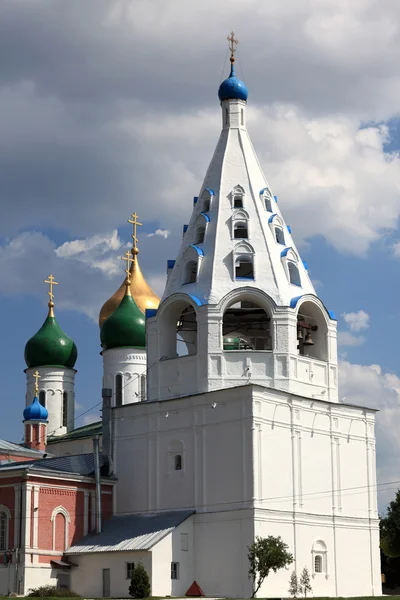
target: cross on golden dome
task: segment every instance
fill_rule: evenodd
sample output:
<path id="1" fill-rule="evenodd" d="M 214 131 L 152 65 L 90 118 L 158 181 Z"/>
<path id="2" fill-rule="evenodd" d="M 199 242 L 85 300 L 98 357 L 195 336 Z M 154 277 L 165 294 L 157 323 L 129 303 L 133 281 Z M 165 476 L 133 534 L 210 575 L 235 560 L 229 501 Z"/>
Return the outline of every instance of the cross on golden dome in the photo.
<path id="1" fill-rule="evenodd" d="M 231 53 L 230 62 L 233 64 L 235 61 L 234 53 L 235 54 L 237 48 L 236 48 L 239 42 L 235 37 L 235 35 L 233 31 L 232 31 L 230 35 L 227 38 L 227 39 L 229 43 L 229 48 Z"/>
<path id="2" fill-rule="evenodd" d="M 137 244 L 138 241 L 137 236 L 137 227 L 142 225 L 138 220 L 138 216 L 136 212 L 131 215 L 132 218 L 127 221 L 129 223 L 133 225 L 133 232 L 131 236 L 133 240 L 133 244 L 132 253 L 135 257 L 138 253 Z"/>
<path id="3" fill-rule="evenodd" d="M 39 392 L 38 380 L 39 380 L 41 376 L 40 375 L 37 369 L 34 374 L 33 372 L 33 377 L 35 380 L 34 392 L 35 396 L 37 396 Z"/>

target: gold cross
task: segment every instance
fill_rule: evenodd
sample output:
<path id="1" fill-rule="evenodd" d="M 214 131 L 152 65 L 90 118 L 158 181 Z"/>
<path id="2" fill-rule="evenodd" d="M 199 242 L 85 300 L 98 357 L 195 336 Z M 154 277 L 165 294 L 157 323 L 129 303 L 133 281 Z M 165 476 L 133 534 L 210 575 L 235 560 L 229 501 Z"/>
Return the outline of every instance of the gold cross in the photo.
<path id="1" fill-rule="evenodd" d="M 41 376 L 40 375 L 38 371 L 36 370 L 36 371 L 33 375 L 34 380 L 35 378 L 35 384 L 34 388 L 35 396 L 37 396 L 39 391 L 38 381 Z"/>
<path id="2" fill-rule="evenodd" d="M 50 274 L 48 278 L 48 280 L 44 280 L 44 283 L 49 284 L 49 290 L 48 294 L 50 298 L 49 306 L 53 306 L 53 300 L 54 296 L 53 291 L 53 285 L 58 285 L 58 282 L 56 282 L 52 274 Z"/>
<path id="3" fill-rule="evenodd" d="M 231 52 L 231 57 L 230 59 L 231 63 L 235 62 L 235 60 L 234 55 L 236 51 L 236 47 L 238 44 L 239 43 L 237 39 L 235 39 L 235 35 L 233 31 L 232 31 L 230 35 L 230 36 L 227 37 L 227 39 L 229 43 L 229 48 Z"/>
<path id="4" fill-rule="evenodd" d="M 138 220 L 138 216 L 136 212 L 131 215 L 132 219 L 128 219 L 128 221 L 127 222 L 133 225 L 133 231 L 132 235 L 133 243 L 133 254 L 137 254 L 138 253 L 137 246 L 138 239 L 137 238 L 137 226 L 142 226 L 142 225 Z"/>
<path id="5" fill-rule="evenodd" d="M 135 260 L 132 255 L 131 252 L 127 251 L 125 254 L 125 256 L 121 257 L 121 259 L 127 261 L 127 267 L 125 270 L 125 271 L 127 275 L 127 285 L 129 286 L 131 282 L 130 279 L 130 267 L 131 263 Z"/>

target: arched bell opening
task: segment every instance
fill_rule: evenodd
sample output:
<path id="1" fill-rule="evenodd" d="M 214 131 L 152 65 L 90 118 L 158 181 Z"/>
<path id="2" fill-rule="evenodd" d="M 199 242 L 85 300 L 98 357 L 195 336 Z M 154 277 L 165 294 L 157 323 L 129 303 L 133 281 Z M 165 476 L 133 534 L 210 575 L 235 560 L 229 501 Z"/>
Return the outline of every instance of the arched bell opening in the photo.
<path id="1" fill-rule="evenodd" d="M 272 350 L 271 323 L 271 315 L 265 309 L 252 299 L 246 297 L 229 306 L 225 311 L 223 318 L 223 351 L 243 350 L 248 351 L 255 351 Z"/>
<path id="2" fill-rule="evenodd" d="M 180 298 L 174 302 L 163 310 L 162 315 L 160 315 L 162 336 L 160 348 L 161 354 L 160 360 L 164 360 L 179 357 L 177 356 L 193 355 L 197 353 L 197 333 L 198 333 L 196 312 L 193 306 L 188 302 Z"/>
<path id="3" fill-rule="evenodd" d="M 325 316 L 321 308 L 311 301 L 305 301 L 299 307 L 297 319 L 297 349 L 299 354 L 325 361 L 328 361 L 327 340 L 327 325 Z"/>

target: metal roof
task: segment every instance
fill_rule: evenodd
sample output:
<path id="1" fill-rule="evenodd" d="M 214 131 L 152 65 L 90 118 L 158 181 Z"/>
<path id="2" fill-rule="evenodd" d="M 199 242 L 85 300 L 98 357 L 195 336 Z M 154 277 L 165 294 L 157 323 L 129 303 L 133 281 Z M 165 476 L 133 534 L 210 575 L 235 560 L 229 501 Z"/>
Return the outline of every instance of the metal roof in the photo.
<path id="1" fill-rule="evenodd" d="M 24 455 L 24 454 L 31 455 L 40 456 L 44 453 L 33 449 L 30 449 L 18 444 L 4 440 L 0 439 L 0 452 L 9 452 L 18 453 Z"/>
<path id="2" fill-rule="evenodd" d="M 24 461 L 0 465 L 0 473 L 23 470 L 31 472 L 40 472 L 47 471 L 47 472 L 76 474 L 86 476 L 91 476 L 94 472 L 94 463 L 93 454 L 81 454 L 79 455 L 70 455 L 62 457 L 44 458 L 44 459 Z M 102 454 L 100 457 L 100 464 L 102 467 L 103 461 Z"/>
<path id="3" fill-rule="evenodd" d="M 103 531 L 99 534 L 90 534 L 83 538 L 64 552 L 69 555 L 109 552 L 140 550 L 149 550 L 186 519 L 193 514 L 194 510 L 184 510 L 142 515 L 115 516 L 103 522 Z"/>
<path id="4" fill-rule="evenodd" d="M 102 421 L 98 421 L 75 429 L 63 435 L 55 436 L 48 438 L 48 445 L 54 444 L 66 441 L 81 439 L 90 438 L 96 435 L 102 435 Z"/>

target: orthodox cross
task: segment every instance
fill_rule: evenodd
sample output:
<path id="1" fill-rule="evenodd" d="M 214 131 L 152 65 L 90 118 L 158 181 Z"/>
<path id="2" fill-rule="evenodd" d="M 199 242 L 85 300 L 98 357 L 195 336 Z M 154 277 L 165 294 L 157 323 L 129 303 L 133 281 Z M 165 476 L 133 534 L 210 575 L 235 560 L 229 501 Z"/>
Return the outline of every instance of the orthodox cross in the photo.
<path id="1" fill-rule="evenodd" d="M 231 63 L 235 62 L 235 60 L 234 55 L 236 51 L 236 47 L 239 43 L 237 39 L 235 39 L 235 35 L 233 31 L 232 31 L 230 35 L 231 36 L 226 37 L 229 43 L 229 48 L 231 53 L 231 57 L 230 59 Z"/>
<path id="2" fill-rule="evenodd" d="M 125 256 L 121 257 L 122 260 L 127 261 L 127 267 L 125 270 L 127 277 L 126 284 L 129 286 L 131 282 L 130 279 L 130 266 L 133 261 L 134 263 L 134 258 L 130 252 L 128 250 L 125 254 Z"/>
<path id="3" fill-rule="evenodd" d="M 128 219 L 128 223 L 132 224 L 133 226 L 133 234 L 132 232 L 133 246 L 132 252 L 134 255 L 138 254 L 137 243 L 138 242 L 137 237 L 137 226 L 142 226 L 142 225 L 138 220 L 138 216 L 136 212 L 131 215 L 132 219 Z"/>
<path id="4" fill-rule="evenodd" d="M 50 298 L 49 306 L 54 306 L 53 300 L 54 296 L 53 291 L 53 285 L 58 285 L 58 282 L 56 282 L 52 274 L 50 274 L 47 280 L 44 280 L 44 283 L 49 284 L 49 290 L 48 294 Z"/>
<path id="5" fill-rule="evenodd" d="M 37 396 L 39 391 L 38 381 L 41 376 L 40 375 L 37 369 L 36 371 L 33 375 L 33 377 L 35 380 L 35 384 L 34 388 L 35 396 Z"/>

